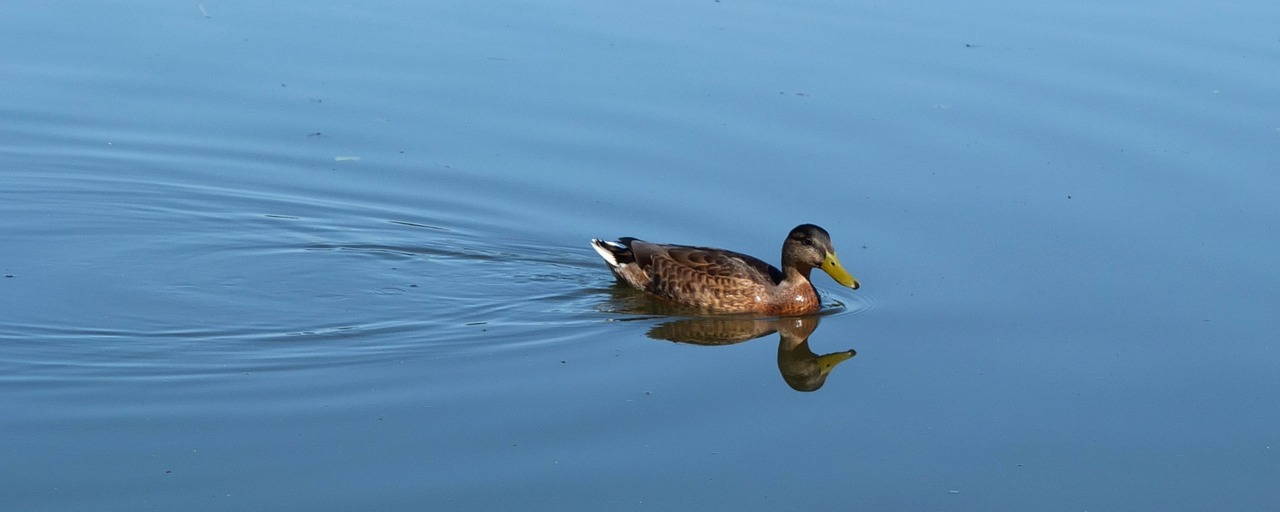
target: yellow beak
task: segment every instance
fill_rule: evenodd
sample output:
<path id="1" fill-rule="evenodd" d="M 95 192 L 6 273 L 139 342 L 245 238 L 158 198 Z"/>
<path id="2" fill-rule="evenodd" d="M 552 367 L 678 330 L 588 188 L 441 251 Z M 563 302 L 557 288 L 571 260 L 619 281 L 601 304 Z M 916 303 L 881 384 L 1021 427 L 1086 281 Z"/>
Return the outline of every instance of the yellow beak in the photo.
<path id="1" fill-rule="evenodd" d="M 821 373 L 824 375 L 828 374 L 835 366 L 853 357 L 857 353 L 850 349 L 849 351 L 833 353 L 817 357 L 817 361 L 819 365 Z"/>
<path id="2" fill-rule="evenodd" d="M 841 285 L 847 286 L 855 290 L 860 287 L 860 282 L 847 271 L 842 266 L 834 252 L 828 252 L 820 268 Z"/>

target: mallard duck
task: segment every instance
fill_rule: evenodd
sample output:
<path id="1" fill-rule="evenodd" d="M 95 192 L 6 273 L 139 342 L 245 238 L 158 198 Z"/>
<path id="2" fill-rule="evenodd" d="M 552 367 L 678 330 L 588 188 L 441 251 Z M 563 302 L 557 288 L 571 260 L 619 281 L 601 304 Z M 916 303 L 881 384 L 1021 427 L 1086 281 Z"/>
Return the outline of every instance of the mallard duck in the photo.
<path id="1" fill-rule="evenodd" d="M 651 243 L 628 237 L 612 241 L 593 239 L 592 245 L 620 281 L 672 302 L 722 313 L 753 313 L 769 315 L 796 315 L 813 313 L 821 308 L 820 299 L 809 278 L 812 268 L 820 268 L 842 285 L 857 289 L 860 283 L 843 268 L 837 257 L 827 231 L 817 225 L 803 224 L 791 230 L 783 245 L 781 270 L 757 258 L 723 249 Z"/>

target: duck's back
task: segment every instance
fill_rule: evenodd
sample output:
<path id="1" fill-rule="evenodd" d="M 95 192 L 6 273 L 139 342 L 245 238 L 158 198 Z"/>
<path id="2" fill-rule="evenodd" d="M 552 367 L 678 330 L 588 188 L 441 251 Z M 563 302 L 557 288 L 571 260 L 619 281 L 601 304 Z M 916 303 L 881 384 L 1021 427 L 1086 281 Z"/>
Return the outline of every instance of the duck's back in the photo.
<path id="1" fill-rule="evenodd" d="M 761 303 L 769 300 L 771 288 L 782 280 L 782 273 L 772 265 L 751 256 L 726 250 L 680 245 L 656 244 L 634 240 L 629 243 L 638 264 L 650 278 L 644 287 L 647 291 L 680 303 L 727 312 L 760 312 Z"/>

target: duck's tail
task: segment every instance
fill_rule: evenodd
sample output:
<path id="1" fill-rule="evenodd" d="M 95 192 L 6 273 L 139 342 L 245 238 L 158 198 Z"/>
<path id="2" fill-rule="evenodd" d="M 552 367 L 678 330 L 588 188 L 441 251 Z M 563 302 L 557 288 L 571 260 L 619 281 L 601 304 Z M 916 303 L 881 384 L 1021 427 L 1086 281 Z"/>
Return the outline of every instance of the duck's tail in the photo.
<path id="1" fill-rule="evenodd" d="M 635 262 L 635 257 L 629 246 L 627 245 L 628 239 L 624 238 L 617 242 L 594 239 L 591 240 L 593 249 L 601 256 L 612 269 L 617 269 L 624 265 Z"/>

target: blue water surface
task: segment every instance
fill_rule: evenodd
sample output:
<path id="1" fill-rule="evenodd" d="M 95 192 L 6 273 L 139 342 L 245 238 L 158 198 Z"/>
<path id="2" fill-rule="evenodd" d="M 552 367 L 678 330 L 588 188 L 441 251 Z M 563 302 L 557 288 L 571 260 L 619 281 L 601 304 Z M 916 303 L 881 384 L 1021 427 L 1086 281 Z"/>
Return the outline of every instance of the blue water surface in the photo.
<path id="1" fill-rule="evenodd" d="M 1277 345 L 1280 161 L 1280 11 L 1268 2 L 918 2 L 914 3 L 717 1 L 681 2 L 216 2 L 171 4 L 127 0 L 83 5 L 20 1 L 0 11 L 0 374 L 0 509 L 9 510 L 1018 510 L 1270 510 L 1280 503 L 1280 349 Z M 807 319 L 688 319 L 617 285 L 586 240 L 621 236 L 729 248 L 774 262 L 787 230 L 806 221 L 823 225 L 863 289 L 850 291 L 819 274 L 825 314 Z M 810 392 L 793 388 L 791 364 L 856 350 Z"/>

